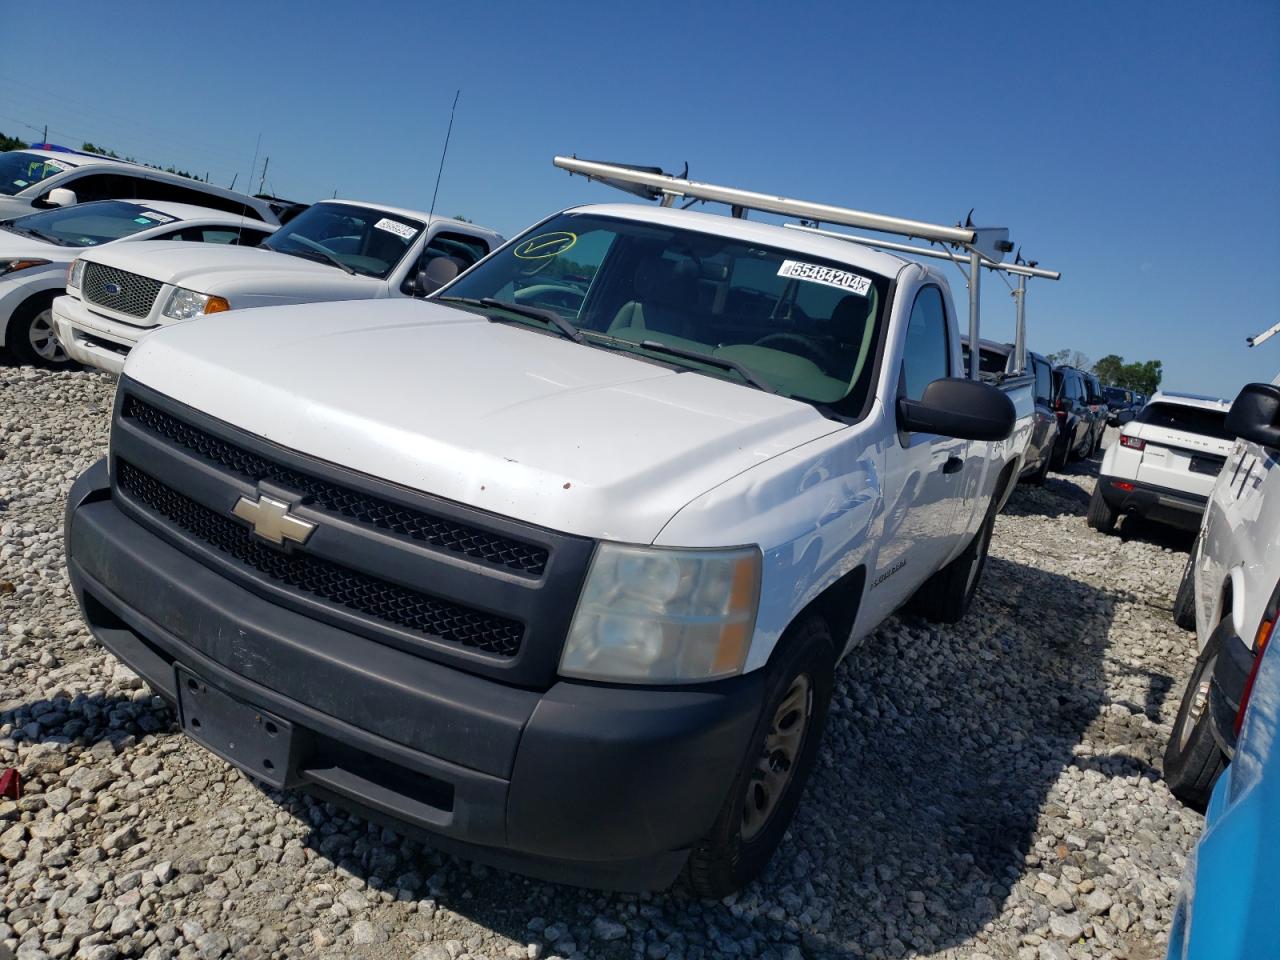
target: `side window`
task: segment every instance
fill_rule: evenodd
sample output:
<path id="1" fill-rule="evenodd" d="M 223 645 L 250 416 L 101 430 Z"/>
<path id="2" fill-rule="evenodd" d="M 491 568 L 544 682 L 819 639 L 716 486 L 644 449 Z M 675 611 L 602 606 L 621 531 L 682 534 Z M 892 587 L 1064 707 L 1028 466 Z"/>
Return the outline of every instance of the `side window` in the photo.
<path id="1" fill-rule="evenodd" d="M 135 177 L 117 174 L 92 173 L 73 179 L 61 184 L 75 193 L 79 203 L 111 199 L 132 199 L 139 196 L 138 187 L 146 182 Z"/>
<path id="2" fill-rule="evenodd" d="M 1049 364 L 1043 361 L 1033 359 L 1035 374 L 1035 390 L 1036 400 L 1049 405 L 1052 401 L 1053 391 Z"/>
<path id="3" fill-rule="evenodd" d="M 941 292 L 937 287 L 928 286 L 918 294 L 913 306 L 906 335 L 902 371 L 901 392 L 909 399 L 920 400 L 927 385 L 933 381 L 949 375 L 949 345 L 945 310 Z"/>
<path id="4" fill-rule="evenodd" d="M 1078 403 L 1084 405 L 1087 400 L 1083 379 L 1079 373 L 1072 371 L 1070 375 L 1072 386 L 1072 394 Z"/>
<path id="5" fill-rule="evenodd" d="M 255 246 L 270 233 L 265 231 L 249 228 L 214 226 L 205 227 L 188 227 L 166 234 L 150 238 L 154 240 L 165 240 Z"/>
<path id="6" fill-rule="evenodd" d="M 256 221 L 261 221 L 262 217 L 254 208 L 239 201 L 194 187 L 189 187 L 164 180 L 146 180 L 137 196 L 145 199 L 184 203 L 247 217 Z"/>
<path id="7" fill-rule="evenodd" d="M 486 242 L 480 238 L 455 232 L 443 231 L 437 233 L 428 241 L 417 262 L 407 275 L 401 285 L 401 292 L 411 295 L 415 294 L 417 273 L 433 258 L 445 256 L 454 260 L 460 272 L 487 256 L 490 251 Z"/>

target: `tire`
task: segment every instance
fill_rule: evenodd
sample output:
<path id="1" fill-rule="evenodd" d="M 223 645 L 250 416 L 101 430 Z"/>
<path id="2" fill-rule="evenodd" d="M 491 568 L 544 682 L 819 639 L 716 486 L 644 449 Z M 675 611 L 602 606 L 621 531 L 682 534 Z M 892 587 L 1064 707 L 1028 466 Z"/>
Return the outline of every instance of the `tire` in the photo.
<path id="1" fill-rule="evenodd" d="M 820 616 L 808 615 L 783 634 L 769 668 L 762 709 L 738 774 L 710 831 L 692 847 L 686 870 L 690 885 L 698 896 L 717 900 L 743 888 L 762 872 L 785 835 L 814 764 L 825 726 L 834 679 L 835 651 L 828 625 Z M 796 729 L 786 725 L 788 716 L 801 725 L 797 742 L 791 744 L 791 760 L 786 759 L 787 744 L 795 738 L 778 734 Z M 773 792 L 765 787 L 770 781 L 761 775 L 767 765 L 769 774 L 782 775 Z M 771 736 L 778 744 L 770 754 L 765 747 Z"/>
<path id="2" fill-rule="evenodd" d="M 965 615 L 972 601 L 985 566 L 995 520 L 994 501 L 983 523 L 963 552 L 920 586 L 908 605 L 909 610 L 933 622 L 942 623 L 956 623 Z"/>
<path id="3" fill-rule="evenodd" d="M 19 306 L 11 316 L 5 336 L 5 346 L 19 363 L 48 368 L 56 368 L 68 366 L 72 362 L 53 334 L 51 309 L 55 293 L 34 297 Z"/>
<path id="4" fill-rule="evenodd" d="M 1028 482 L 1035 486 L 1043 486 L 1046 482 L 1054 455 L 1054 450 L 1052 447 L 1048 454 L 1044 456 L 1040 465 L 1035 472 L 1028 478 Z"/>
<path id="5" fill-rule="evenodd" d="M 1095 486 L 1088 508 L 1086 519 L 1089 526 L 1102 533 L 1109 534 L 1113 532 L 1118 518 L 1116 512 L 1106 503 L 1101 494 L 1101 477 Z"/>
<path id="6" fill-rule="evenodd" d="M 1194 631 L 1196 627 L 1196 618 L 1194 588 L 1194 564 L 1197 553 L 1198 539 L 1193 545 L 1177 591 L 1173 607 L 1173 619 L 1176 625 L 1185 630 Z"/>
<path id="7" fill-rule="evenodd" d="M 1164 756 L 1164 779 L 1171 792 L 1188 807 L 1203 813 L 1214 784 L 1226 765 L 1227 757 L 1219 746 L 1212 732 L 1208 706 L 1209 688 L 1221 643 L 1220 626 L 1198 658 L 1183 695 Z"/>

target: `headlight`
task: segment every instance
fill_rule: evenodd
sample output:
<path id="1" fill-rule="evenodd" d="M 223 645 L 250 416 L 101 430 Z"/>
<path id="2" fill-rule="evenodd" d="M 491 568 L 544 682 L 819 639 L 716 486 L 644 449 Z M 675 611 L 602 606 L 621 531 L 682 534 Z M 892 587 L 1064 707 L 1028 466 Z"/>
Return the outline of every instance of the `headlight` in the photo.
<path id="1" fill-rule="evenodd" d="M 48 265 L 51 261 L 43 259 L 15 259 L 7 261 L 0 261 L 0 276 L 6 275 L 34 267 Z"/>
<path id="2" fill-rule="evenodd" d="M 754 628 L 760 590 L 761 554 L 755 547 L 718 550 L 682 550 L 603 543 L 598 546 L 570 628 L 559 671 L 567 677 L 635 683 L 686 683 L 736 675 L 743 669 Z"/>
<path id="3" fill-rule="evenodd" d="M 177 320 L 187 320 L 197 316 L 230 310 L 229 302 L 221 297 L 201 293 L 184 288 L 176 288 L 169 297 L 162 312 L 165 317 Z"/>
<path id="4" fill-rule="evenodd" d="M 68 268 L 66 284 L 67 288 L 80 288 L 82 285 L 82 280 L 85 268 L 85 262 L 80 258 L 76 258 L 71 263 Z"/>

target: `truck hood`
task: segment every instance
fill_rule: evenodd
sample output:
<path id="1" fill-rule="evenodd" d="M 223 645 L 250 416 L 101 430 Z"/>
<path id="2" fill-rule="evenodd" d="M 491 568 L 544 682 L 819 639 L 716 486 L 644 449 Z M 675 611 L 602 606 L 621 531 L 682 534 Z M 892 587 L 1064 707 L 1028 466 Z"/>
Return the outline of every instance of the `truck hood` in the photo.
<path id="1" fill-rule="evenodd" d="M 261 248 L 177 241 L 151 241 L 146 243 L 120 244 L 102 248 L 89 256 L 91 260 L 177 286 L 226 297 L 235 307 L 235 294 L 287 295 L 295 283 L 302 282 L 311 294 L 307 299 L 317 299 L 349 291 L 348 297 L 372 297 L 385 287 L 385 282 L 374 278 L 348 274 L 334 266 Z"/>
<path id="2" fill-rule="evenodd" d="M 671 517 L 695 497 L 762 461 L 843 427 L 805 404 L 709 376 L 655 364 L 433 303 L 395 300 L 264 308 L 177 324 L 146 337 L 130 355 L 124 375 L 253 434 L 332 463 L 472 506 L 564 532 L 630 542 L 651 543 Z"/>

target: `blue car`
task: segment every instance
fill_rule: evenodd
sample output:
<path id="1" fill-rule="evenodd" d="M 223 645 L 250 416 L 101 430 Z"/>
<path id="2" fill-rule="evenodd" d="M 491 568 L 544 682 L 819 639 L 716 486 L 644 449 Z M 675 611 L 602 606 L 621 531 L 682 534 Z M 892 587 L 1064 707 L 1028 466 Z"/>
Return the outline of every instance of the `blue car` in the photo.
<path id="1" fill-rule="evenodd" d="M 1239 708 L 1238 735 L 1233 758 L 1213 789 L 1201 839 L 1189 857 L 1172 924 L 1168 953 L 1169 960 L 1257 960 L 1280 957 L 1280 908 L 1276 896 L 1280 883 L 1280 716 L 1280 653 L 1270 641 L 1272 620 L 1259 633 L 1255 666 L 1246 683 Z"/>

